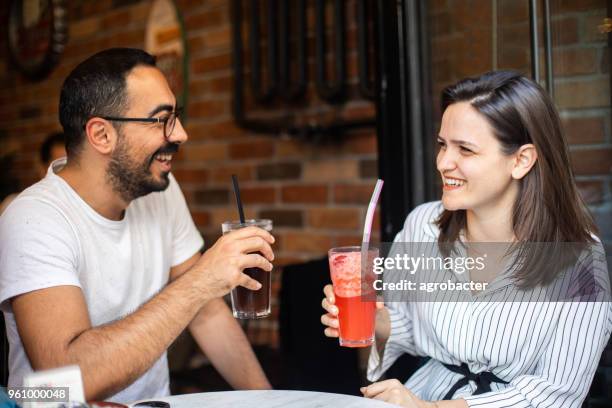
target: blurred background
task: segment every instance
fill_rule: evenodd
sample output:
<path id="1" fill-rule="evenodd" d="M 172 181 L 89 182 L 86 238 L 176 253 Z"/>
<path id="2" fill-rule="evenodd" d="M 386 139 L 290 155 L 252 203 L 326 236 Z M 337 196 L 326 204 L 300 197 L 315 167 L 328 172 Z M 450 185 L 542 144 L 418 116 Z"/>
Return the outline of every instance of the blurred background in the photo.
<path id="1" fill-rule="evenodd" d="M 612 147 L 610 58 L 612 1 L 608 0 L 290 0 L 35 0 L 4 0 L 0 12 L 0 26 L 6 27 L 0 38 L 0 199 L 37 181 L 38 148 L 49 133 L 58 130 L 58 98 L 63 79 L 82 59 L 108 47 L 139 47 L 156 55 L 186 113 L 183 122 L 190 139 L 173 162 L 173 172 L 182 188 L 198 228 L 209 244 L 221 235 L 221 222 L 237 218 L 229 175 L 238 174 L 247 217 L 272 218 L 277 242 L 273 289 L 273 313 L 269 319 L 246 322 L 244 327 L 274 386 L 355 393 L 363 378 L 365 356 L 353 350 L 340 350 L 335 341 L 324 338 L 319 321 L 322 285 L 329 280 L 325 256 L 330 247 L 359 244 L 367 203 L 377 176 L 386 181 L 374 228 L 374 240 L 390 241 L 399 230 L 407 213 L 419 203 L 437 199 L 440 189 L 434 165 L 434 142 L 441 115 L 440 90 L 459 79 L 494 69 L 516 69 L 538 80 L 553 97 L 562 117 L 580 192 L 594 214 L 609 255 L 612 243 Z M 174 393 L 227 388 L 185 333 L 170 350 Z M 594 384 L 593 402 L 610 396 L 612 353 L 606 352 Z M 396 373 L 406 377 L 420 362 L 408 359 Z M 330 367 L 346 367 L 334 375 Z"/>

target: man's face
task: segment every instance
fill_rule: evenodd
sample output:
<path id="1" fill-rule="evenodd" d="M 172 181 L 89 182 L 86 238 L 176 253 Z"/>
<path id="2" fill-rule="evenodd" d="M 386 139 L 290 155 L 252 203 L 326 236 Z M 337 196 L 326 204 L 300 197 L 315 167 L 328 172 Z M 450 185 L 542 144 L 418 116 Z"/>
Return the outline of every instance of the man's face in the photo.
<path id="1" fill-rule="evenodd" d="M 187 136 L 178 118 L 171 134 L 164 136 L 164 127 L 162 123 L 128 122 L 114 125 L 118 132 L 117 144 L 111 155 L 107 170 L 107 178 L 113 187 L 127 202 L 151 192 L 165 190 L 170 182 L 168 176 L 171 169 L 172 155 L 178 151 L 179 144 L 187 140 Z M 154 67 L 137 66 L 131 71 L 126 80 L 128 100 L 128 107 L 121 116 L 132 118 L 167 118 L 175 108 L 176 101 L 162 73 Z"/>

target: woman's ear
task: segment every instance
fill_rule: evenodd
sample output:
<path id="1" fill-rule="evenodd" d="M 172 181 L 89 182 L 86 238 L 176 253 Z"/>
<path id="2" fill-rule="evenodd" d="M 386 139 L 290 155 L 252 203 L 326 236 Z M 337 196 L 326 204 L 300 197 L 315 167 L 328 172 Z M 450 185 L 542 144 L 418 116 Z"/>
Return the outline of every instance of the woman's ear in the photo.
<path id="1" fill-rule="evenodd" d="M 87 140 L 92 147 L 101 154 L 106 155 L 111 153 L 114 147 L 116 136 L 116 131 L 109 121 L 98 117 L 94 117 L 87 122 L 85 129 Z"/>
<path id="2" fill-rule="evenodd" d="M 512 170 L 512 177 L 515 179 L 521 179 L 529 172 L 536 162 L 537 158 L 537 152 L 533 144 L 525 144 L 520 147 L 514 154 L 515 158 L 514 164 Z"/>

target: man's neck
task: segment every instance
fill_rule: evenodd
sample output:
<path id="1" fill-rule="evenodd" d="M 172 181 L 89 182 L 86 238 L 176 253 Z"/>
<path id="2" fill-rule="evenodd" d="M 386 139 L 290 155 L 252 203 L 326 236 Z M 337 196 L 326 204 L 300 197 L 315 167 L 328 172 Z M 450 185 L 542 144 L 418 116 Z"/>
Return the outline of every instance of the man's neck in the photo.
<path id="1" fill-rule="evenodd" d="M 107 181 L 104 170 L 98 170 L 96 166 L 81 166 L 77 163 L 68 162 L 65 167 L 56 174 L 65 180 L 73 189 L 88 205 L 105 218 L 117 221 L 123 218 L 125 210 L 130 203 L 123 200 L 118 193 L 114 191 Z"/>

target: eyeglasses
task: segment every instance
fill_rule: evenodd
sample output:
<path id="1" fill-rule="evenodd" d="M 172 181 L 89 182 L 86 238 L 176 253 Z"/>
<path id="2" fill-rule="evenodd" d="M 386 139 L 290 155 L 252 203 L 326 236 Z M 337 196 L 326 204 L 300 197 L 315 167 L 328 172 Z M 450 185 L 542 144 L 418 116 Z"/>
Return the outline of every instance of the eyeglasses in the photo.
<path id="1" fill-rule="evenodd" d="M 101 116 L 101 118 L 109 121 L 130 122 L 158 123 L 163 124 L 164 133 L 164 137 L 168 139 L 172 133 L 176 124 L 177 119 L 181 116 L 183 109 L 179 107 L 174 110 L 167 116 L 159 118 L 131 118 L 123 117 Z"/>

